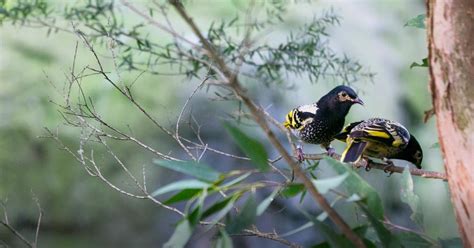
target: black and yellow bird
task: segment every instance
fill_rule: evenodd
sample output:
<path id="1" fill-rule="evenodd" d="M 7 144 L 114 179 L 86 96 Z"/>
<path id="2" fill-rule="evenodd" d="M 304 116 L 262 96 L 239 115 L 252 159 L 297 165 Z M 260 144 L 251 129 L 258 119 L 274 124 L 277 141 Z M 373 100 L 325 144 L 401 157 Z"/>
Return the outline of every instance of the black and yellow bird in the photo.
<path id="1" fill-rule="evenodd" d="M 359 104 L 363 105 L 363 101 L 359 98 L 354 90 L 350 87 L 341 85 L 336 87 L 322 97 L 315 103 L 307 105 L 303 105 L 293 109 L 286 116 L 284 127 L 296 130 L 297 135 L 303 142 L 313 144 L 319 144 L 328 151 L 329 154 L 334 153 L 334 149 L 329 144 L 334 140 L 334 136 L 340 132 L 344 126 L 345 117 L 353 104 Z M 297 156 L 300 161 L 304 159 L 301 147 L 299 147 Z"/>
<path id="2" fill-rule="evenodd" d="M 356 163 L 364 156 L 382 159 L 390 166 L 394 164 L 388 159 L 399 159 L 408 161 L 414 164 L 417 168 L 421 168 L 421 164 L 423 157 L 422 148 L 414 136 L 410 134 L 408 130 L 404 126 L 397 122 L 380 118 L 373 118 L 366 120 L 352 123 L 346 126 L 341 133 L 334 137 L 348 144 L 341 157 L 341 162 Z"/>

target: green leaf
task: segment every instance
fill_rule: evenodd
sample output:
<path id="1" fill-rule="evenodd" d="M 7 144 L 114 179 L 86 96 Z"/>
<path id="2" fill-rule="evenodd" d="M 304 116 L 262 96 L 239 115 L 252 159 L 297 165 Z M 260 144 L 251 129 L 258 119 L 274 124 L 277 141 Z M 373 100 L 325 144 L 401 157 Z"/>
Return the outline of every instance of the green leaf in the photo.
<path id="1" fill-rule="evenodd" d="M 201 219 L 204 219 L 216 213 L 218 214 L 212 219 L 216 222 L 220 220 L 222 218 L 232 209 L 233 205 L 235 202 L 239 197 L 237 194 L 232 196 L 228 197 L 223 200 L 216 203 L 215 203 L 211 206 L 202 214 Z"/>
<path id="2" fill-rule="evenodd" d="M 253 195 L 250 195 L 241 210 L 236 217 L 232 219 L 230 223 L 227 223 L 226 230 L 229 233 L 233 234 L 238 233 L 243 229 L 254 223 L 256 218 L 256 213 L 257 205 Z"/>
<path id="3" fill-rule="evenodd" d="M 185 189 L 174 195 L 162 203 L 169 205 L 170 204 L 172 204 L 186 200 L 188 200 L 198 195 L 201 191 L 201 189 Z"/>
<path id="4" fill-rule="evenodd" d="M 378 237 L 383 247 L 394 248 L 396 248 L 401 247 L 401 243 L 398 237 L 392 234 L 376 216 L 367 208 L 362 204 L 359 201 L 359 206 L 365 213 L 369 221 L 372 225 L 377 234 Z"/>
<path id="5" fill-rule="evenodd" d="M 432 242 L 417 234 L 412 232 L 402 232 L 397 234 L 397 236 L 400 240 L 403 246 L 406 247 L 415 247 L 424 248 L 435 247 L 436 245 Z"/>
<path id="6" fill-rule="evenodd" d="M 271 194 L 258 205 L 256 215 L 259 216 L 264 213 L 264 212 L 268 207 L 274 199 L 274 198 L 278 192 L 279 192 L 280 188 L 276 188 L 272 194 Z"/>
<path id="7" fill-rule="evenodd" d="M 352 229 L 358 236 L 363 237 L 365 236 L 369 227 L 368 224 L 364 224 L 364 225 L 359 226 Z"/>
<path id="8" fill-rule="evenodd" d="M 220 188 L 226 188 L 234 185 L 242 181 L 252 174 L 251 172 L 248 172 L 244 174 L 228 182 L 227 182 L 219 187 Z"/>
<path id="9" fill-rule="evenodd" d="M 366 203 L 370 212 L 380 220 L 383 220 L 383 214 L 384 212 L 382 202 L 376 190 L 371 186 L 363 179 L 351 168 L 344 164 L 338 161 L 331 158 L 324 158 L 332 167 L 335 171 L 341 174 L 349 173 L 348 177 L 344 180 L 343 184 L 346 190 L 350 194 L 356 194 L 360 196 Z"/>
<path id="10" fill-rule="evenodd" d="M 193 176 L 201 180 L 210 182 L 218 180 L 221 174 L 215 170 L 207 165 L 199 163 L 192 161 L 174 161 L 155 159 L 153 161 L 154 164 L 182 173 Z"/>
<path id="11" fill-rule="evenodd" d="M 345 237 L 340 235 L 334 231 L 335 229 L 328 226 L 307 213 L 303 212 L 304 215 L 313 222 L 315 228 L 324 236 L 326 241 L 328 242 L 330 246 L 328 247 L 352 247 L 352 245 L 350 241 Z"/>
<path id="12" fill-rule="evenodd" d="M 407 27 L 414 27 L 422 29 L 426 29 L 425 21 L 426 17 L 426 14 L 421 14 L 409 20 L 408 21 L 404 26 Z"/>
<path id="13" fill-rule="evenodd" d="M 355 202 L 360 201 L 363 199 L 357 194 L 353 194 L 345 200 L 347 201 L 345 202 Z"/>
<path id="14" fill-rule="evenodd" d="M 232 240 L 225 230 L 220 230 L 220 234 L 216 242 L 215 247 L 216 248 L 233 248 L 233 245 Z"/>
<path id="15" fill-rule="evenodd" d="M 187 219 L 183 219 L 185 220 L 180 221 L 177 226 L 173 234 L 169 240 L 162 246 L 165 248 L 183 248 L 186 244 L 191 236 L 193 231 L 193 229 L 191 225 Z"/>
<path id="16" fill-rule="evenodd" d="M 189 222 L 192 226 L 195 226 L 198 222 L 200 218 L 201 214 L 202 205 L 198 205 L 192 212 L 187 215 Z"/>
<path id="17" fill-rule="evenodd" d="M 321 194 L 326 194 L 330 190 L 337 187 L 343 183 L 345 179 L 349 176 L 349 173 L 345 173 L 334 177 L 329 178 L 313 180 L 312 181 L 315 186 Z"/>
<path id="18" fill-rule="evenodd" d="M 278 235 L 283 238 L 284 237 L 290 236 L 297 233 L 302 231 L 315 225 L 312 223 L 314 222 L 310 221 L 301 226 L 288 232 Z"/>
<path id="19" fill-rule="evenodd" d="M 362 238 L 367 248 L 376 248 L 377 246 L 370 240 L 364 237 L 368 229 L 368 226 L 366 225 L 361 225 L 363 226 L 359 226 L 352 229 L 358 236 Z M 331 246 L 329 242 L 325 241 L 327 242 L 324 242 L 314 246 L 311 247 L 314 248 L 321 248 L 326 247 L 330 248 L 335 246 Z M 344 238 L 346 237 L 341 234 L 337 234 L 342 238 Z M 349 246 L 352 247 L 352 246 L 353 245 Z"/>
<path id="20" fill-rule="evenodd" d="M 439 239 L 439 243 L 440 243 L 442 248 L 459 248 L 463 247 L 462 240 L 458 237 L 454 237 L 456 238 L 444 239 Z"/>
<path id="21" fill-rule="evenodd" d="M 440 146 L 439 142 L 437 142 L 430 146 L 431 149 L 435 149 L 440 148 Z"/>
<path id="22" fill-rule="evenodd" d="M 401 190 L 400 197 L 403 202 L 409 205 L 412 211 L 410 218 L 417 224 L 421 227 L 423 227 L 423 213 L 422 208 L 419 197 L 415 194 L 414 189 L 414 185 L 412 177 L 409 171 L 408 167 L 406 167 L 402 174 L 401 186 Z"/>
<path id="23" fill-rule="evenodd" d="M 269 167 L 267 159 L 268 157 L 267 153 L 263 145 L 258 141 L 248 136 L 237 128 L 227 123 L 224 123 L 224 126 L 233 139 L 239 147 L 255 164 L 257 168 L 261 171 L 268 171 Z"/>
<path id="24" fill-rule="evenodd" d="M 323 222 L 328 216 L 327 212 L 323 211 L 325 212 L 323 212 L 317 216 L 317 220 L 321 222 Z M 336 197 L 330 204 L 331 208 L 332 207 L 339 201 L 340 197 Z"/>
<path id="25" fill-rule="evenodd" d="M 412 69 L 414 67 L 428 67 L 428 58 L 424 58 L 423 60 L 422 58 L 422 63 L 420 64 L 416 62 L 414 62 L 410 65 L 410 69 Z"/>
<path id="26" fill-rule="evenodd" d="M 155 197 L 172 191 L 187 189 L 202 189 L 211 186 L 210 184 L 197 180 L 192 179 L 190 180 L 183 180 L 172 183 L 169 184 L 155 190 L 151 195 Z"/>
<path id="27" fill-rule="evenodd" d="M 202 214 L 202 211 L 201 211 L 204 205 L 204 202 L 208 194 L 207 188 L 206 188 L 202 190 L 202 192 L 197 200 L 193 205 L 196 206 L 192 212 L 186 215 L 190 223 L 193 227 L 198 223 L 201 218 Z"/>
<path id="28" fill-rule="evenodd" d="M 296 233 L 304 230 L 314 225 L 312 221 L 306 223 L 298 228 L 284 234 L 280 235 L 281 237 L 286 236 L 292 235 Z M 329 215 L 325 212 L 323 212 L 317 216 L 316 219 L 318 221 L 323 222 L 328 216 Z M 336 198 L 333 202 L 332 201 L 330 205 L 332 208 L 335 204 L 340 198 Z"/>
<path id="29" fill-rule="evenodd" d="M 295 196 L 302 192 L 305 188 L 303 184 L 295 183 L 293 183 L 288 185 L 279 193 L 284 197 L 290 198 Z"/>

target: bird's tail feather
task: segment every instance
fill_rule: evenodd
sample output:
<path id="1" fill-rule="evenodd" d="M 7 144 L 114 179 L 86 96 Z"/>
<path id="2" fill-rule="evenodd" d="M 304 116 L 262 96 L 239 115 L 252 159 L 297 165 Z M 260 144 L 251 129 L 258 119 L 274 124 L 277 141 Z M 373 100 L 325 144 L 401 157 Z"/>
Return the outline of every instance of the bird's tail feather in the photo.
<path id="1" fill-rule="evenodd" d="M 343 162 L 350 163 L 357 163 L 361 158 L 364 150 L 367 144 L 366 142 L 350 142 L 347 146 L 341 157 L 341 161 Z"/>

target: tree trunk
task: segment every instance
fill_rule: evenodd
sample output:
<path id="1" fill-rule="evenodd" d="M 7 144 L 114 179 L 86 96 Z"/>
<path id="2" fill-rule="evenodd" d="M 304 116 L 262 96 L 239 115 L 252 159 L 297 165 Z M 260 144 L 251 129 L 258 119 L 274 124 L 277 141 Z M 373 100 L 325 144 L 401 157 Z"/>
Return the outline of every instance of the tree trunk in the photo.
<path id="1" fill-rule="evenodd" d="M 435 115 L 436 115 L 440 146 L 444 157 L 444 164 L 448 178 L 448 183 L 460 233 L 465 247 L 474 247 L 474 241 L 474 0 L 427 0 L 428 10 L 428 34 L 430 85 Z"/>

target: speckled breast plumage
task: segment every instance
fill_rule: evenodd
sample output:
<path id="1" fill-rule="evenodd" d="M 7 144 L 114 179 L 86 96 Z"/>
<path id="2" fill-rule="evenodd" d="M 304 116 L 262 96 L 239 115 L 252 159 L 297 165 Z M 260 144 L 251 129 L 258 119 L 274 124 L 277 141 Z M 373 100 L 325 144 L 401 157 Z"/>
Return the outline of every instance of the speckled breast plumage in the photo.
<path id="1" fill-rule="evenodd" d="M 313 121 L 305 125 L 299 132 L 299 136 L 303 142 L 314 144 L 328 144 L 334 139 L 333 137 L 341 130 L 344 123 L 344 120 L 341 121 L 341 124 L 333 124 L 323 120 L 316 118 Z"/>

